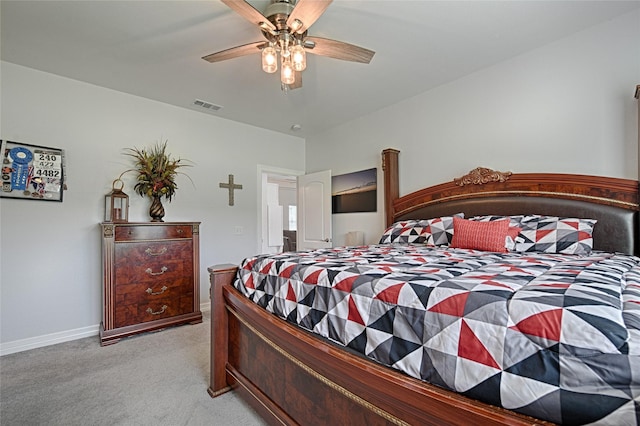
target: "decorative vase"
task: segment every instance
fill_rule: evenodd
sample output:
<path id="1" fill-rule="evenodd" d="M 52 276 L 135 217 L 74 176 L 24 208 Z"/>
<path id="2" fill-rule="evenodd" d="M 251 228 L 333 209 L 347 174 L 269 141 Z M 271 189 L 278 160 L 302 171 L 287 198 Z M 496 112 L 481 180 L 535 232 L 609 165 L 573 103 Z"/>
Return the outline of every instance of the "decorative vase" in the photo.
<path id="1" fill-rule="evenodd" d="M 163 222 L 163 218 L 165 214 L 164 208 L 161 202 L 161 196 L 155 194 L 152 198 L 152 203 L 150 207 L 149 213 L 152 219 L 151 222 Z"/>

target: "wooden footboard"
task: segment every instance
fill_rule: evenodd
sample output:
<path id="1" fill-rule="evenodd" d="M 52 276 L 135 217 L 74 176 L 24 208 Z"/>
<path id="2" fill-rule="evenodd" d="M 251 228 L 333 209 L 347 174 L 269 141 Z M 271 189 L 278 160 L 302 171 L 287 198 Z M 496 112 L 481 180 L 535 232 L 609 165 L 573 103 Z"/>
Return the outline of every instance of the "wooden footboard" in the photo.
<path id="1" fill-rule="evenodd" d="M 384 424 L 457 425 L 517 425 L 550 424 L 472 400 L 412 378 L 347 351 L 327 341 L 312 335 L 276 317 L 249 301 L 231 286 L 236 270 L 234 265 L 219 265 L 209 268 L 212 300 L 211 341 L 211 376 L 209 394 L 214 397 L 231 389 L 236 390 L 269 424 L 303 424 L 307 425 L 352 424 L 380 425 Z"/>

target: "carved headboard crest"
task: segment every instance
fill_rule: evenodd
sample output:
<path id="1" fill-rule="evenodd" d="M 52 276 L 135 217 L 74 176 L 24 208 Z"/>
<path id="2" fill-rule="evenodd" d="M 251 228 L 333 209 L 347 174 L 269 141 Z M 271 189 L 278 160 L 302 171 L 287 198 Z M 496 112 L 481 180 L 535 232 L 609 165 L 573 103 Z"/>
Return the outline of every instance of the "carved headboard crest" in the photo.
<path id="1" fill-rule="evenodd" d="M 473 184 L 478 185 L 486 184 L 492 182 L 505 182 L 513 173 L 509 171 L 505 172 L 496 171 L 488 168 L 478 167 L 469 172 L 469 173 L 459 178 L 454 178 L 455 185 L 462 186 Z"/>

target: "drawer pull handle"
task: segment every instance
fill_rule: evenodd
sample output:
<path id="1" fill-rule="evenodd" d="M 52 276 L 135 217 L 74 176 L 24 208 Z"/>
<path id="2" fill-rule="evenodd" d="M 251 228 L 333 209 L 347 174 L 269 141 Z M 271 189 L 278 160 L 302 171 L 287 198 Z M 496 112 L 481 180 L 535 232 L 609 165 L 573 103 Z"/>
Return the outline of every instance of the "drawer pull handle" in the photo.
<path id="1" fill-rule="evenodd" d="M 168 287 L 164 286 L 163 286 L 159 292 L 153 292 L 153 290 L 152 288 L 148 288 L 146 291 L 148 294 L 153 295 L 159 295 L 163 293 L 167 290 L 168 290 Z"/>
<path id="2" fill-rule="evenodd" d="M 182 234 L 183 232 L 184 231 L 180 228 L 178 228 L 177 231 L 178 234 Z"/>
<path id="3" fill-rule="evenodd" d="M 163 266 L 160 271 L 161 272 L 153 272 L 151 268 L 147 268 L 145 271 L 147 274 L 155 276 L 164 274 L 168 269 L 166 266 Z"/>
<path id="4" fill-rule="evenodd" d="M 163 305 L 160 311 L 155 312 L 150 308 L 147 309 L 146 312 L 152 315 L 158 315 L 164 313 L 168 307 L 167 305 Z"/>
<path id="5" fill-rule="evenodd" d="M 163 248 L 156 252 L 154 252 L 151 248 L 147 248 L 144 252 L 151 256 L 158 256 L 166 253 L 168 248 L 164 247 Z"/>

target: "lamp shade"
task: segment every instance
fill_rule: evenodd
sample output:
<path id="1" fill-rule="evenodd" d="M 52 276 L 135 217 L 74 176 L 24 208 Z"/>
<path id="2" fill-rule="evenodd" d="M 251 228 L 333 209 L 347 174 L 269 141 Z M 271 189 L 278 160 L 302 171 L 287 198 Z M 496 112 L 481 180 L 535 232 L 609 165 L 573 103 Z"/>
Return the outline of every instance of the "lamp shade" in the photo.
<path id="1" fill-rule="evenodd" d="M 263 49 L 262 54 L 262 67 L 265 72 L 269 73 L 273 73 L 277 71 L 277 54 L 275 49 L 271 44 Z"/>
<path id="2" fill-rule="evenodd" d="M 295 73 L 293 68 L 291 62 L 290 58 L 286 58 L 282 57 L 281 79 L 281 83 L 290 85 L 295 82 Z"/>
<path id="3" fill-rule="evenodd" d="M 299 40 L 298 43 L 291 48 L 292 64 L 294 71 L 303 71 L 306 67 L 306 54 L 304 49 Z"/>
<path id="4" fill-rule="evenodd" d="M 121 190 L 124 188 L 124 181 L 117 179 L 112 182 L 112 191 L 105 195 L 105 222 L 128 222 L 129 196 Z"/>

